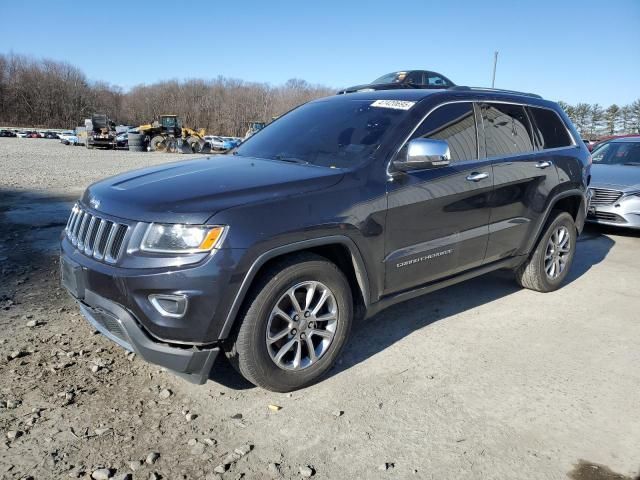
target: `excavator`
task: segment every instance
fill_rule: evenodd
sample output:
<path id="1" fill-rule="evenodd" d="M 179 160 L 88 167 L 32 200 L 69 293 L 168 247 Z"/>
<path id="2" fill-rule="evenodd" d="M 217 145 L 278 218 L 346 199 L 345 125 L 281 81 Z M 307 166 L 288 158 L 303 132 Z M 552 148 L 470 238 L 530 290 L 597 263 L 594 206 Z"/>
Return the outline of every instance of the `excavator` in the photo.
<path id="1" fill-rule="evenodd" d="M 174 153 L 180 151 L 183 153 L 206 153 L 206 149 L 210 151 L 210 145 L 204 140 L 205 130 L 203 129 L 196 130 L 182 126 L 182 120 L 176 115 L 161 115 L 159 119 L 149 124 L 141 125 L 137 128 L 140 134 L 147 137 L 150 151 L 167 152 Z"/>

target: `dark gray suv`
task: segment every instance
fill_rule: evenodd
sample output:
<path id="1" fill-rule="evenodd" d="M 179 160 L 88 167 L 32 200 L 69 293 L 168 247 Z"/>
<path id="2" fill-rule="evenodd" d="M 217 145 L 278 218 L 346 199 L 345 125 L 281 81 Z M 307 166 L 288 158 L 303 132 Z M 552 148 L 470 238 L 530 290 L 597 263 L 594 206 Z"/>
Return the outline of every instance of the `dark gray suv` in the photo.
<path id="1" fill-rule="evenodd" d="M 74 207 L 61 240 L 62 282 L 76 299 L 86 319 L 107 337 L 151 362 L 162 365 L 196 382 L 205 382 L 220 351 L 250 382 L 271 390 L 288 391 L 311 384 L 330 368 L 347 342 L 353 319 L 372 315 L 393 304 L 498 269 L 511 269 L 522 286 L 547 293 L 560 287 L 569 270 L 587 209 L 586 191 L 589 181 L 590 155 L 573 126 L 558 105 L 534 95 L 463 87 L 435 90 L 385 90 L 327 97 L 298 107 L 254 135 L 231 154 L 174 163 L 126 173 L 91 185 Z"/>

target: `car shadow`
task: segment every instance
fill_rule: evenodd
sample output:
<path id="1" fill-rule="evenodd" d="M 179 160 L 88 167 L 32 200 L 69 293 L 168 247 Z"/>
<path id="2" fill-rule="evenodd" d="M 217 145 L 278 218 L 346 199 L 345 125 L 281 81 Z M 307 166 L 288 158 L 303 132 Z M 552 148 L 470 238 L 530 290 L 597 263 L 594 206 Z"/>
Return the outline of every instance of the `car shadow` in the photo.
<path id="1" fill-rule="evenodd" d="M 503 270 L 490 273 L 391 307 L 368 319 L 357 322 L 353 328 L 351 338 L 359 339 L 349 343 L 342 357 L 330 371 L 329 376 L 338 374 L 364 361 L 416 331 L 448 318 L 513 294 L 521 289 L 515 281 L 512 272 Z M 575 281 L 587 273 L 591 268 L 604 260 L 616 241 L 596 231 L 590 230 L 579 238 L 573 265 L 566 281 L 565 286 Z"/>

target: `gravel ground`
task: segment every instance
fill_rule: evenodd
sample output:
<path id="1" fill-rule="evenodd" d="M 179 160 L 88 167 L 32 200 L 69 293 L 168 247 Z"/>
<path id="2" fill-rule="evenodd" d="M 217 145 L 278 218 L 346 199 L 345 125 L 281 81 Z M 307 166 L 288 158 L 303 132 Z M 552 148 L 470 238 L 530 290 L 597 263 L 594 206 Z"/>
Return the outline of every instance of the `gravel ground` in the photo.
<path id="1" fill-rule="evenodd" d="M 508 273 L 496 273 L 396 306 L 354 327 L 352 339 L 341 360 L 322 383 L 291 394 L 275 394 L 250 386 L 220 358 L 207 385 L 196 387 L 123 351 L 90 328 L 59 284 L 56 243 L 72 202 L 91 181 L 125 170 L 176 159 L 171 155 L 92 151 L 43 140 L 0 139 L 0 434 L 0 479 L 100 478 L 171 479 L 355 478 L 486 479 L 633 479 L 640 473 L 640 336 L 638 278 L 640 273 L 639 234 L 589 228 L 580 240 L 569 283 L 557 293 L 540 294 L 517 288 Z"/>
<path id="2" fill-rule="evenodd" d="M 79 196 L 86 186 L 98 180 L 124 171 L 187 158 L 194 158 L 194 155 L 130 152 L 126 150 L 114 150 L 88 149 L 82 146 L 65 146 L 58 140 L 10 138 L 0 138 L 0 166 L 2 166 L 2 176 L 0 183 L 1 188 L 31 191 L 40 191 L 59 194 L 63 196 Z"/>

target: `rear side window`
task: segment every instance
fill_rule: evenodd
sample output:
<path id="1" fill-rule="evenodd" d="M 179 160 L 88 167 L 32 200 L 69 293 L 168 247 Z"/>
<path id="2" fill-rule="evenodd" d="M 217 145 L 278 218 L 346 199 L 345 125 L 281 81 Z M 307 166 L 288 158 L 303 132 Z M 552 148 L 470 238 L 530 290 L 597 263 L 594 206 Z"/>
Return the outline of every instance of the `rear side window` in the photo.
<path id="1" fill-rule="evenodd" d="M 444 140 L 448 142 L 452 162 L 457 162 L 477 159 L 477 135 L 472 102 L 446 104 L 431 112 L 410 138 L 422 138 Z"/>
<path id="2" fill-rule="evenodd" d="M 564 147 L 572 145 L 572 141 L 563 122 L 554 111 L 548 109 L 533 107 L 528 107 L 532 118 L 534 129 L 539 139 L 543 149 L 547 149 Z"/>
<path id="3" fill-rule="evenodd" d="M 531 125 L 523 106 L 508 104 L 489 103 L 482 105 L 482 116 L 485 135 L 487 157 L 507 156 L 531 152 L 535 150 Z"/>

